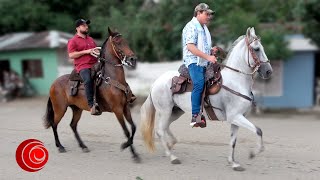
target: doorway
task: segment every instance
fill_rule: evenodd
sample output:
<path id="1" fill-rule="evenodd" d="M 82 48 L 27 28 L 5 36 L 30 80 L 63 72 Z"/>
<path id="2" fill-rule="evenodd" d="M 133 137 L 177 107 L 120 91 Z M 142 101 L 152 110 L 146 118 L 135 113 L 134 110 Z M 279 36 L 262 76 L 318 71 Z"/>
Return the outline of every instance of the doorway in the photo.
<path id="1" fill-rule="evenodd" d="M 2 85 L 4 81 L 3 72 L 5 71 L 9 71 L 10 69 L 10 65 L 9 60 L 0 60 L 0 84 Z"/>

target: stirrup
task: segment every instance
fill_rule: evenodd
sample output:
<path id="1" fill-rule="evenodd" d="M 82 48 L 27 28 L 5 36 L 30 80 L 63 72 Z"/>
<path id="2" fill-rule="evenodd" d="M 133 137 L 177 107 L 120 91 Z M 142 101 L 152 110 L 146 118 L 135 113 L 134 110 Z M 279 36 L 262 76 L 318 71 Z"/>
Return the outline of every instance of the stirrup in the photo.
<path id="1" fill-rule="evenodd" d="M 194 116 L 193 115 L 192 120 L 190 124 L 190 125 L 192 128 L 195 127 L 199 127 L 204 128 L 206 127 L 206 123 L 205 116 L 203 115 L 198 114 L 196 118 L 194 120 Z"/>

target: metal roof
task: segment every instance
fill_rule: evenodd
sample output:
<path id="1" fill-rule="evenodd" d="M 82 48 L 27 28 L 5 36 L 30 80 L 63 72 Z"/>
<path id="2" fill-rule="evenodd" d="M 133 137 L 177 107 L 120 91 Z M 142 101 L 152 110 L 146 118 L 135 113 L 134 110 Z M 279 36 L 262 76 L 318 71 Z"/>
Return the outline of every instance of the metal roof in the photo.
<path id="1" fill-rule="evenodd" d="M 299 35 L 291 35 L 286 37 L 286 38 L 288 41 L 288 48 L 293 51 L 317 51 L 320 49 L 310 40 L 312 39 L 306 38 L 302 35 L 298 34 Z"/>
<path id="2" fill-rule="evenodd" d="M 0 51 L 10 51 L 26 49 L 45 48 L 62 48 L 66 47 L 68 40 L 74 36 L 74 35 L 58 31 L 52 30 L 51 31 L 37 32 L 39 33 L 31 32 L 26 32 L 14 33 L 6 34 L 0 37 Z"/>

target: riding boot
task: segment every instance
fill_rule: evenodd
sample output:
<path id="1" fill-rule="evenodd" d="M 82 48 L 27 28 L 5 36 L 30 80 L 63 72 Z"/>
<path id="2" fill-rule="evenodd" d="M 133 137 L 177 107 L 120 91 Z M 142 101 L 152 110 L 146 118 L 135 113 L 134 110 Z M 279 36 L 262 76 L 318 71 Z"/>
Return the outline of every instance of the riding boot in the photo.
<path id="1" fill-rule="evenodd" d="M 101 115 L 102 113 L 97 102 L 96 103 L 97 88 L 96 84 L 96 80 L 94 80 L 94 84 L 93 89 L 94 90 L 93 93 L 94 91 L 93 96 L 93 105 L 90 110 L 91 111 L 91 115 Z"/>
<path id="2" fill-rule="evenodd" d="M 90 111 L 92 116 L 93 115 L 101 115 L 102 113 L 98 105 L 98 104 L 95 103 L 91 108 Z"/>
<path id="3" fill-rule="evenodd" d="M 132 95 L 130 99 L 129 103 L 133 103 L 136 99 L 137 98 L 132 92 Z"/>
<path id="4" fill-rule="evenodd" d="M 192 128 L 195 127 L 199 127 L 203 128 L 206 127 L 206 121 L 204 115 L 196 114 L 195 113 L 192 117 L 192 119 L 190 125 Z"/>

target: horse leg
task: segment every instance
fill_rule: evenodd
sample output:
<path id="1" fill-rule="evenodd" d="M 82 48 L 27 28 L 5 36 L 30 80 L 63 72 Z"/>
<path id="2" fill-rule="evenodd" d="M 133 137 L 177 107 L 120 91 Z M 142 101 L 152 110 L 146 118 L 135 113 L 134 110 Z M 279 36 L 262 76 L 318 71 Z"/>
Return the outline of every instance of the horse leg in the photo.
<path id="1" fill-rule="evenodd" d="M 81 117 L 82 113 L 83 110 L 82 110 L 79 108 L 75 106 L 70 106 L 73 112 L 73 115 L 72 120 L 70 124 L 70 126 L 72 129 L 78 142 L 80 147 L 81 147 L 83 152 L 90 152 L 90 151 L 86 145 L 84 144 L 79 135 L 77 129 L 77 125 Z"/>
<path id="2" fill-rule="evenodd" d="M 262 134 L 262 130 L 258 127 L 254 125 L 247 119 L 242 115 L 235 116 L 237 117 L 233 119 L 232 124 L 243 127 L 257 134 L 258 138 L 258 147 L 256 151 L 254 152 L 250 152 L 249 157 L 251 159 L 255 157 L 258 154 L 264 151 L 264 148 Z"/>
<path id="3" fill-rule="evenodd" d="M 169 126 L 170 126 L 170 124 L 179 118 L 185 113 L 179 108 L 174 107 L 172 111 L 172 115 L 171 115 L 169 124 L 167 131 L 166 130 L 169 142 L 167 143 L 168 149 L 169 147 L 170 151 L 177 142 L 177 139 L 176 139 L 171 131 Z"/>
<path id="4" fill-rule="evenodd" d="M 65 107 L 54 106 L 54 122 L 52 124 L 52 129 L 54 134 L 56 147 L 58 147 L 59 152 L 62 153 L 66 152 L 65 148 L 64 147 L 60 142 L 57 130 L 58 123 L 60 122 L 65 113 L 67 109 L 66 107 L 64 108 Z"/>
<path id="5" fill-rule="evenodd" d="M 244 171 L 245 169 L 239 164 L 235 161 L 234 155 L 237 138 L 237 135 L 239 127 L 239 126 L 232 124 L 231 125 L 231 132 L 230 149 L 230 154 L 228 158 L 228 162 L 233 165 L 232 166 L 233 170 L 238 171 Z"/>
<path id="6" fill-rule="evenodd" d="M 122 142 L 121 149 L 122 150 L 123 150 L 132 145 L 133 144 L 132 139 L 125 123 L 124 115 L 123 110 L 124 109 L 118 109 L 114 111 L 115 114 L 123 130 L 125 135 L 128 139 L 128 141 L 123 143 Z"/>
<path id="7" fill-rule="evenodd" d="M 157 112 L 159 117 L 159 123 L 158 127 L 157 134 L 158 135 L 165 150 L 166 156 L 169 156 L 172 164 L 181 164 L 180 160 L 175 156 L 172 154 L 171 150 L 168 145 L 168 143 L 165 138 L 165 135 L 168 134 L 168 129 L 171 122 L 170 120 L 171 112 L 171 111 L 169 112 L 160 112 L 162 113 Z"/>
<path id="8" fill-rule="evenodd" d="M 127 121 L 131 126 L 131 134 L 132 132 L 130 139 L 131 142 L 133 143 L 134 136 L 136 131 L 136 127 L 132 119 L 130 108 L 129 108 L 127 104 L 124 108 L 124 115 Z M 132 143 L 130 146 L 130 149 L 133 156 L 134 161 L 138 163 L 140 162 L 140 158 L 137 153 L 136 153 L 134 148 Z"/>
<path id="9" fill-rule="evenodd" d="M 256 151 L 255 152 L 251 151 L 249 155 L 249 158 L 252 159 L 258 154 L 264 151 L 265 148 L 264 147 L 262 135 L 263 134 L 261 129 L 259 127 L 255 126 L 256 130 L 255 132 L 258 136 L 259 137 L 258 140 L 258 147 Z"/>

